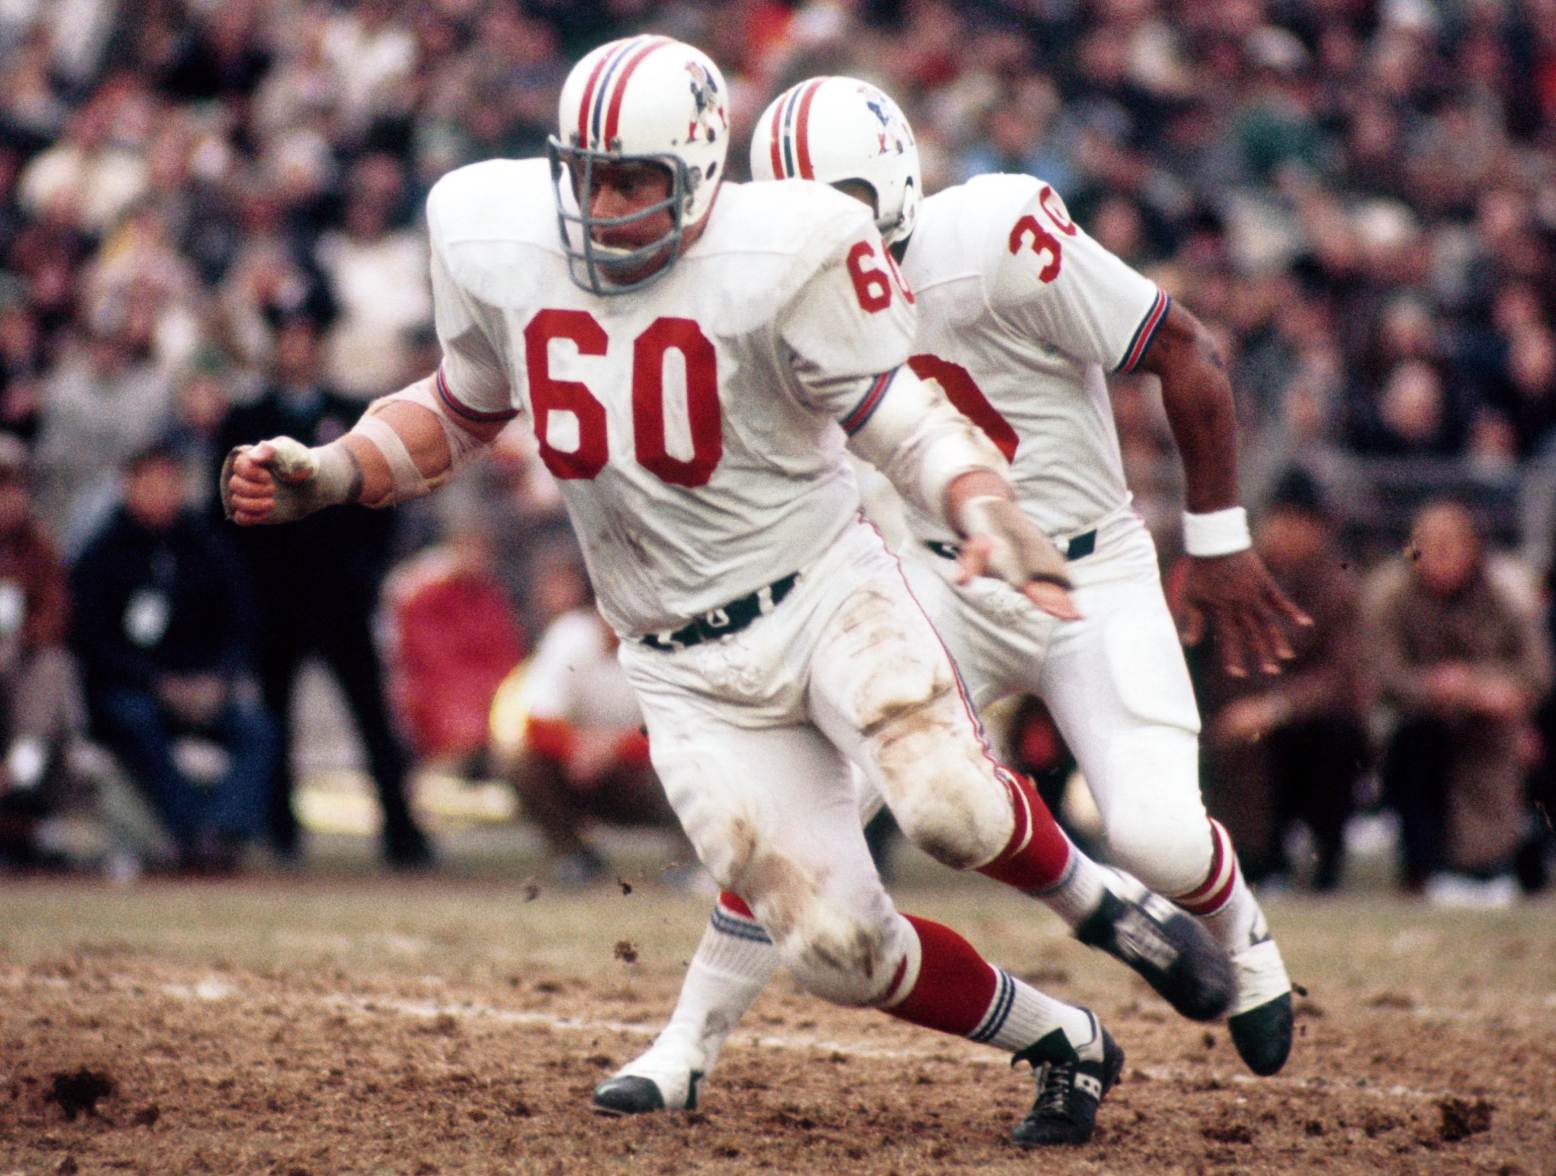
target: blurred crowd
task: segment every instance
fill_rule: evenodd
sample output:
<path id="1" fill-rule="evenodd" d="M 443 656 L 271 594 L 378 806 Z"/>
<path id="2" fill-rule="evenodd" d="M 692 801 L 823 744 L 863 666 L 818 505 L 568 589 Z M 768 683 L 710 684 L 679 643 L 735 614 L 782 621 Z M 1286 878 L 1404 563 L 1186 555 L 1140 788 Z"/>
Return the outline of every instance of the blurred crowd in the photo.
<path id="1" fill-rule="evenodd" d="M 1208 796 L 1243 827 L 1251 875 L 1282 879 L 1293 821 L 1313 834 L 1312 885 L 1340 883 L 1345 823 L 1358 800 L 1399 814 L 1405 883 L 1493 901 L 1516 869 L 1536 881 L 1552 744 L 1546 575 L 1556 517 L 1556 0 L 733 0 L 6 0 L 0 10 L 0 643 L 6 810 L 32 811 L 77 733 L 109 751 L 189 869 L 226 868 L 253 838 L 296 860 L 290 712 L 299 665 L 326 665 L 345 698 L 383 809 L 383 857 L 392 866 L 425 867 L 434 855 L 407 796 L 412 766 L 432 754 L 477 755 L 486 725 L 428 709 L 426 697 L 485 699 L 552 620 L 578 608 L 568 526 L 520 428 L 461 486 L 392 516 L 349 511 L 291 536 L 237 536 L 213 510 L 214 473 L 228 444 L 282 431 L 316 442 L 339 435 L 367 400 L 421 376 L 437 362 L 420 206 L 438 176 L 476 158 L 540 154 L 569 63 L 600 41 L 649 27 L 700 44 L 722 64 L 731 86 L 734 178 L 741 178 L 752 118 L 779 89 L 810 73 L 850 73 L 875 80 L 900 100 L 918 132 L 929 191 L 990 170 L 1030 171 L 1053 183 L 1088 230 L 1212 324 L 1231 364 L 1242 417 L 1245 491 L 1268 559 L 1320 625 L 1279 687 L 1220 681 L 1204 657 Z M 1139 506 L 1172 556 L 1179 499 L 1169 437 L 1148 377 L 1116 386 L 1120 437 Z M 436 652 L 470 614 L 505 634 L 453 659 Z M 398 640 L 388 666 L 369 603 L 381 598 Z M 216 744 L 218 767 L 187 766 L 189 732 Z M 460 694 L 459 671 L 481 665 L 480 685 Z M 590 866 L 569 832 L 557 847 Z"/>

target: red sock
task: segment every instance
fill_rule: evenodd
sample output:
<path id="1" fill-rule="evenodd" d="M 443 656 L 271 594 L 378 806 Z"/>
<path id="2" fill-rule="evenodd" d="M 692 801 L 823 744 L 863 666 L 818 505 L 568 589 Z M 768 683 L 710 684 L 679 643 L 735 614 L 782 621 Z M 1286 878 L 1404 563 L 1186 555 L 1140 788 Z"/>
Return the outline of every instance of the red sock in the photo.
<path id="1" fill-rule="evenodd" d="M 754 922 L 754 915 L 748 905 L 738 895 L 728 891 L 720 891 L 717 900 L 717 905 L 722 906 L 731 913 Z"/>
<path id="2" fill-rule="evenodd" d="M 918 974 L 909 993 L 886 1011 L 892 1015 L 921 1026 L 964 1037 L 976 1030 L 987 1014 L 996 989 L 997 973 L 964 938 L 948 927 L 910 915 L 904 915 L 919 937 L 921 960 Z M 907 963 L 905 959 L 886 999 L 891 999 L 902 980 Z"/>
<path id="3" fill-rule="evenodd" d="M 1174 897 L 1174 901 L 1190 913 L 1202 917 L 1214 914 L 1223 907 L 1232 896 L 1239 870 L 1237 859 L 1228 833 L 1218 821 L 1209 819 L 1212 842 L 1212 859 L 1206 879 L 1199 886 L 1188 892 Z"/>
<path id="4" fill-rule="evenodd" d="M 1047 806 L 1037 794 L 1030 780 L 1002 770 L 998 773 L 1010 793 L 1015 820 L 1015 828 L 1007 846 L 994 860 L 979 868 L 978 872 L 1026 893 L 1046 890 L 1060 882 L 1070 861 L 1070 842 L 1054 820 Z"/>

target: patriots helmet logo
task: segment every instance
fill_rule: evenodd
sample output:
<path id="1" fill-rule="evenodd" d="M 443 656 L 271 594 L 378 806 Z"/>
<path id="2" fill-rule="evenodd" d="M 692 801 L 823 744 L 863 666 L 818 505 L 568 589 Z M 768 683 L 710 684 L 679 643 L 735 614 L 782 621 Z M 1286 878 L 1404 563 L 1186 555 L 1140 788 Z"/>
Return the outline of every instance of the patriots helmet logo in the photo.
<path id="1" fill-rule="evenodd" d="M 696 141 L 700 131 L 709 143 L 716 141 L 720 131 L 727 131 L 728 121 L 717 81 L 698 61 L 687 61 L 684 66 L 689 76 L 689 87 L 694 103 L 694 116 L 688 130 L 687 142 Z"/>
<path id="2" fill-rule="evenodd" d="M 888 101 L 880 91 L 868 86 L 858 88 L 865 99 L 864 103 L 880 124 L 877 129 L 878 155 L 902 154 L 913 141 L 911 131 L 894 108 L 888 108 Z"/>

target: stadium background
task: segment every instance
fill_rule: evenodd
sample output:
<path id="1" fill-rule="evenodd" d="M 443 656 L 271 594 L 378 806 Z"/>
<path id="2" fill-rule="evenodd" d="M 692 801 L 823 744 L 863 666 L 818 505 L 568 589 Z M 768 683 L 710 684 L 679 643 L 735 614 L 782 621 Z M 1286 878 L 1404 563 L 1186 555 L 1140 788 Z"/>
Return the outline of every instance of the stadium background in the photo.
<path id="1" fill-rule="evenodd" d="M 2 0 L 0 26 L 0 428 L 28 446 L 39 510 L 67 552 L 112 499 L 118 463 L 153 437 L 171 431 L 188 461 L 191 495 L 210 495 L 208 444 L 225 406 L 250 400 L 273 369 L 276 317 L 301 312 L 324 326 L 331 381 L 363 401 L 424 372 L 434 359 L 420 202 L 439 174 L 475 158 L 540 152 L 569 62 L 599 41 L 650 27 L 700 44 L 731 82 L 737 177 L 752 117 L 786 84 L 821 71 L 870 77 L 899 98 L 918 131 L 929 190 L 987 170 L 1026 170 L 1052 181 L 1091 232 L 1211 323 L 1230 361 L 1239 400 L 1246 502 L 1255 511 L 1291 463 L 1311 473 L 1341 517 L 1343 558 L 1365 569 L 1394 556 L 1423 500 L 1457 496 L 1534 583 L 1547 574 L 1556 530 L 1556 0 L 1028 0 L 1024 3 L 511 3 L 506 0 Z M 1014 1164 L 997 1139 L 1022 1094 L 1008 1081 L 993 1108 L 968 1053 L 839 1018 L 786 991 L 758 1010 L 759 1035 L 736 1039 L 713 1121 L 608 1129 L 581 1112 L 583 1093 L 667 1006 L 702 903 L 637 883 L 639 906 L 541 891 L 507 841 L 458 841 L 441 880 L 371 878 L 348 847 L 316 879 L 264 872 L 244 889 L 149 883 L 130 892 L 5 879 L 0 958 L 9 1003 L 0 1066 L 0 1171 L 487 1171 L 528 1155 L 540 1171 L 629 1164 L 634 1148 L 666 1170 L 774 1166 L 846 1164 L 907 1171 Z M 1548 899 L 1504 913 L 1444 916 L 1392 898 L 1385 876 L 1362 873 L 1352 894 L 1328 906 L 1293 896 L 1270 907 L 1315 998 L 1303 1004 L 1306 1050 L 1283 1079 L 1253 1088 L 1214 1050 L 1052 936 L 1036 940 L 1043 981 L 1125 1019 L 1142 1060 L 1099 1139 L 1122 1169 L 1548 1171 L 1556 1134 L 1538 1096 L 1556 1067 L 1539 1025 L 1549 1021 L 1555 933 Z M 404 513 L 400 553 L 469 527 L 488 529 L 519 613 L 533 628 L 545 609 L 537 588 L 566 533 L 557 506 L 517 438 L 471 487 Z M 1152 387 L 1126 379 L 1114 389 L 1131 485 L 1169 561 L 1176 545 L 1176 459 Z M 1034 950 L 1016 915 L 908 863 L 902 884 L 924 905 L 967 903 L 962 919 L 1009 954 Z M 82 1070 L 113 1077 L 98 1113 L 68 1118 L 55 1079 Z M 935 1114 L 916 1109 L 913 1089 L 935 1088 Z M 1432 1038 L 1432 1060 L 1401 1042 Z"/>

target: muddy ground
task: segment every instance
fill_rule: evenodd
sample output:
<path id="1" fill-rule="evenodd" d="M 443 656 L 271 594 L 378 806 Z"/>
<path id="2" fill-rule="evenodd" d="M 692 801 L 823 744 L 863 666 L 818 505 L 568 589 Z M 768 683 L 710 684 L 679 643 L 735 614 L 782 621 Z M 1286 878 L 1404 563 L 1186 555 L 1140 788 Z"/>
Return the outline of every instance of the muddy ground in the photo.
<path id="1" fill-rule="evenodd" d="M 1060 936 L 1050 917 L 986 888 L 906 889 L 902 904 L 957 924 L 990 956 L 1057 995 L 1093 1006 L 1128 1052 L 1124 1081 L 1105 1102 L 1092 1145 L 1055 1153 L 1021 1153 L 1005 1137 L 1031 1101 L 1031 1081 L 989 1050 L 904 1026 L 878 1014 L 830 1009 L 779 980 L 733 1038 L 697 1112 L 625 1121 L 589 1112 L 590 1088 L 643 1046 L 669 1006 L 707 902 L 645 882 L 556 895 L 530 881 L 263 877 L 194 887 L 150 882 L 122 892 L 87 883 L 0 881 L 0 1172 L 433 1176 L 446 1173 L 725 1172 L 1443 1173 L 1556 1174 L 1556 903 L 1529 904 L 1504 914 L 1445 915 L 1383 895 L 1327 903 L 1290 899 L 1269 904 L 1302 997 L 1295 1057 L 1280 1076 L 1260 1081 L 1242 1070 L 1222 1029 L 1179 1021 L 1129 974 Z"/>

